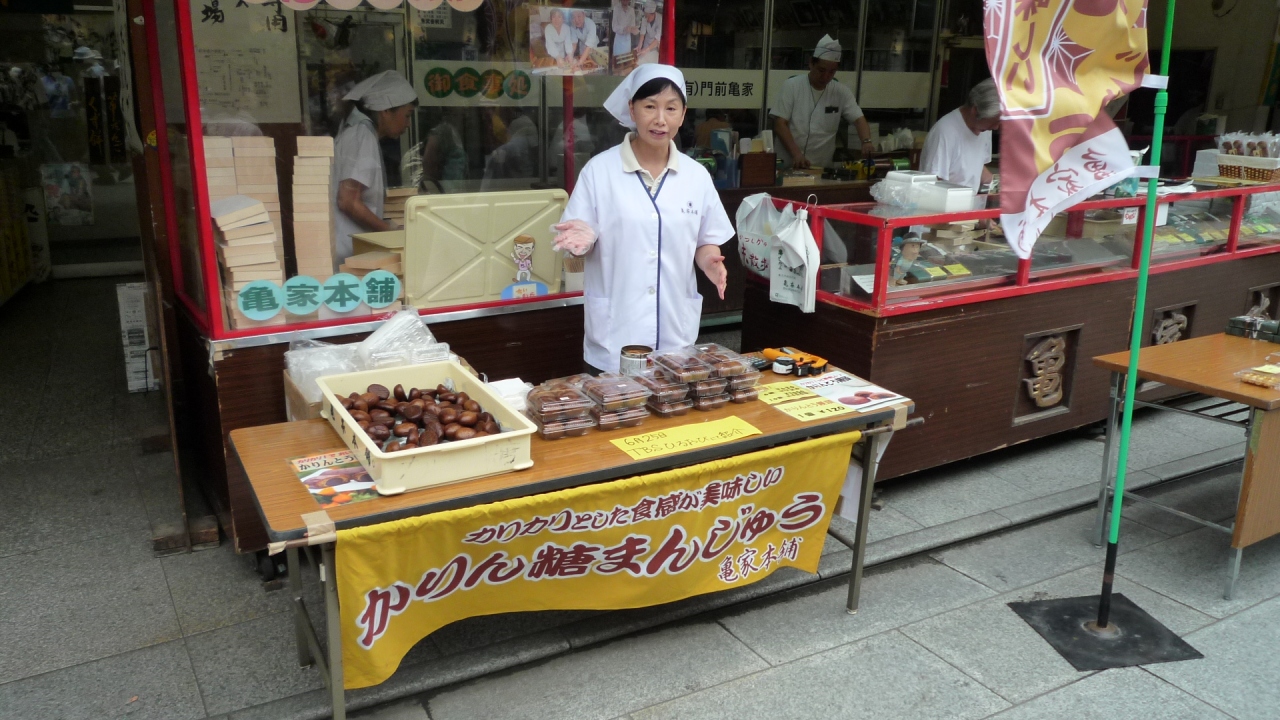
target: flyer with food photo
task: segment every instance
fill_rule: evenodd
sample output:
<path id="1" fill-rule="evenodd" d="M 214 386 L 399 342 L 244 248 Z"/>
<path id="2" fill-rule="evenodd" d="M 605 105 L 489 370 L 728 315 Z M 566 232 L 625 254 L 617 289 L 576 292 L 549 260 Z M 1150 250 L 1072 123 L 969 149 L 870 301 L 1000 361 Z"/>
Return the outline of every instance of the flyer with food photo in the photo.
<path id="1" fill-rule="evenodd" d="M 902 398 L 903 396 L 875 385 L 865 380 L 841 371 L 832 371 L 824 374 L 795 380 L 793 384 L 807 389 L 818 395 L 851 407 L 859 412 L 890 404 Z"/>
<path id="2" fill-rule="evenodd" d="M 322 508 L 344 505 L 371 499 L 378 497 L 374 482 L 366 470 L 348 449 L 330 453 L 294 458 L 288 461 L 292 470 Z"/>

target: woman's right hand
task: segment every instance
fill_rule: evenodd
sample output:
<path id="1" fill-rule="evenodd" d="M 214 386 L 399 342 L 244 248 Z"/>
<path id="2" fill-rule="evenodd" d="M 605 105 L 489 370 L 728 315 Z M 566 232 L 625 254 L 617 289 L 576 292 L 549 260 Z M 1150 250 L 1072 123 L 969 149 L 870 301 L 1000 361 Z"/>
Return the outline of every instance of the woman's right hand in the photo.
<path id="1" fill-rule="evenodd" d="M 594 245 L 597 239 L 597 234 L 587 223 L 581 220 L 575 219 L 552 226 L 552 230 L 558 233 L 553 241 L 553 249 L 557 251 L 566 251 L 575 256 L 582 256 L 588 253 Z"/>

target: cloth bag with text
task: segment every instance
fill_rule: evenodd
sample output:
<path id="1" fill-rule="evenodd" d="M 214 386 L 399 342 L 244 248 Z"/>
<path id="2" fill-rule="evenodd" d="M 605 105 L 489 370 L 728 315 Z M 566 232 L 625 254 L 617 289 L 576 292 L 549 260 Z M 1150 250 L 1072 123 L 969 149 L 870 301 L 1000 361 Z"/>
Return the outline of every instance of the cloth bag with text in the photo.
<path id="1" fill-rule="evenodd" d="M 769 262 L 771 239 L 781 214 L 774 205 L 769 193 L 760 193 L 744 198 L 736 213 L 736 223 L 738 238 L 738 247 L 741 263 L 746 270 L 758 276 L 766 278 L 770 277 Z"/>
<path id="2" fill-rule="evenodd" d="M 789 204 L 774 225 L 775 229 L 770 241 L 770 299 L 775 302 L 795 305 L 807 313 L 814 312 L 820 260 L 820 253 L 809 226 L 807 210 L 802 207 L 797 212 Z"/>

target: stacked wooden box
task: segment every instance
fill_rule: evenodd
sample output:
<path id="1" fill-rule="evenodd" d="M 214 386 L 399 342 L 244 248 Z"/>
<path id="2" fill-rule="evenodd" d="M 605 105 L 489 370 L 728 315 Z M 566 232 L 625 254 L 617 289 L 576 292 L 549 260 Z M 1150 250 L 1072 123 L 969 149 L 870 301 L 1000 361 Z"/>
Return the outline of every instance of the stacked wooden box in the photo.
<path id="1" fill-rule="evenodd" d="M 404 283 L 402 257 L 401 252 L 391 251 L 371 251 L 350 256 L 339 268 L 339 272 L 348 273 L 362 279 L 368 274 L 376 270 L 385 270 L 400 278 L 400 293 L 396 300 L 404 300 Z M 388 309 L 398 309 L 398 305 Z"/>
<path id="2" fill-rule="evenodd" d="M 284 322 L 284 311 L 268 321 L 252 321 L 239 312 L 237 305 L 237 293 L 252 281 L 265 280 L 280 284 L 284 282 L 283 255 L 279 248 L 279 237 L 264 203 L 245 195 L 234 195 L 211 203 L 211 213 L 217 249 L 218 260 L 224 287 L 224 305 L 233 328 L 256 327 Z"/>
<path id="3" fill-rule="evenodd" d="M 401 187 L 387 189 L 383 211 L 383 219 L 394 221 L 400 228 L 404 226 L 405 205 L 408 198 L 417 194 L 416 189 L 411 187 Z"/>
<path id="4" fill-rule="evenodd" d="M 334 150 L 333 138 L 325 136 L 298 136 L 297 141 L 298 153 L 294 160 L 293 181 L 293 221 L 295 252 L 298 274 L 324 281 L 334 273 L 334 262 L 332 249 L 334 200 L 335 189 L 331 186 L 331 167 Z"/>
<path id="5" fill-rule="evenodd" d="M 950 252 L 968 252 L 974 249 L 974 243 L 986 241 L 987 231 L 983 228 L 978 228 L 976 221 L 967 221 L 949 223 L 945 225 L 932 225 L 924 235 L 923 239 Z"/>
<path id="6" fill-rule="evenodd" d="M 283 257 L 283 236 L 281 230 L 280 192 L 276 166 L 276 152 L 273 138 L 265 136 L 237 136 L 232 139 L 236 178 L 236 194 L 249 197 L 261 201 L 275 229 L 278 254 Z"/>
<path id="7" fill-rule="evenodd" d="M 237 194 L 235 165 L 232 138 L 225 137 L 205 136 L 204 143 L 206 177 L 210 204 Z"/>

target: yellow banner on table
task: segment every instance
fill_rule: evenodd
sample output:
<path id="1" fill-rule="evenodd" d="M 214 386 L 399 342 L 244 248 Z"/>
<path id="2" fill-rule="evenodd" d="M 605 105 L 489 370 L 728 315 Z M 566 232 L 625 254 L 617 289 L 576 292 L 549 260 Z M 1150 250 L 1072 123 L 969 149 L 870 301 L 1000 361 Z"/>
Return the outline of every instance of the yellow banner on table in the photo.
<path id="1" fill-rule="evenodd" d="M 816 572 L 826 531 L 847 470 L 851 448 L 861 433 L 850 432 L 648 475 L 337 532 L 336 553 L 345 689 L 373 686 L 391 677 L 408 650 L 433 631 L 463 618 L 516 611 L 567 609 L 621 609 L 655 605 L 755 582 L 782 566 Z"/>

